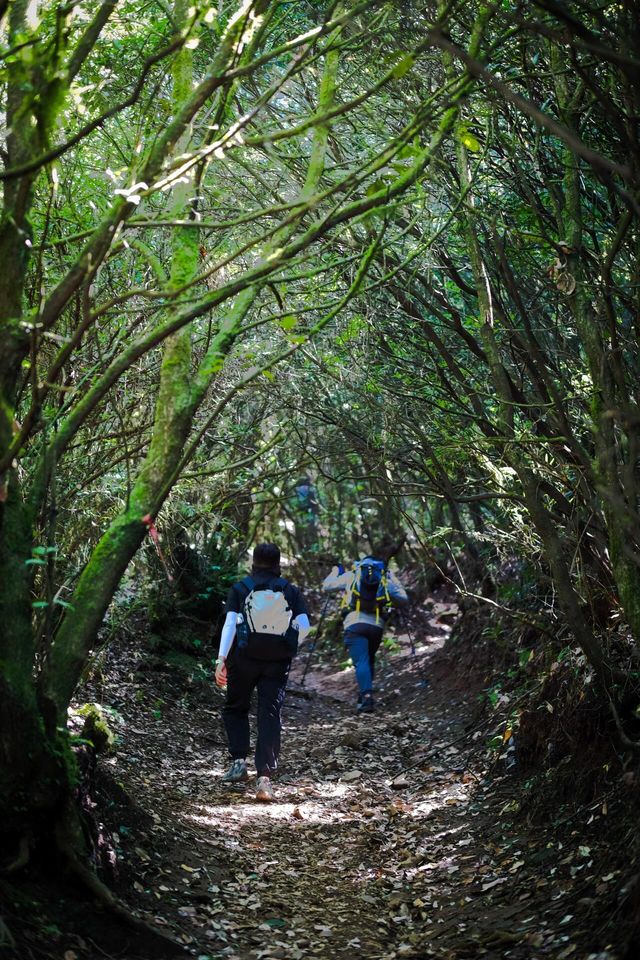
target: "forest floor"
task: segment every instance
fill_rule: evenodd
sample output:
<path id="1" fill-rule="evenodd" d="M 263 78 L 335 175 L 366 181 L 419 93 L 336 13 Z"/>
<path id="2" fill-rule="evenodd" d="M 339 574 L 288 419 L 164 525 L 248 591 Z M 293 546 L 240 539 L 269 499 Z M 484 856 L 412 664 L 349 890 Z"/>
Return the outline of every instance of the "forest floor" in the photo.
<path id="1" fill-rule="evenodd" d="M 408 638 L 401 636 L 395 653 L 386 653 L 378 677 L 378 710 L 372 715 L 356 716 L 354 673 L 339 663 L 343 649 L 337 644 L 327 662 L 313 666 L 302 689 L 303 654 L 296 659 L 285 709 L 281 768 L 274 804 L 256 803 L 253 784 L 224 785 L 220 778 L 228 762 L 220 714 L 223 695 L 208 683 L 148 670 L 141 653 L 111 651 L 100 686 L 88 695 L 118 711 L 110 715 L 119 740 L 116 754 L 99 761 L 100 813 L 117 846 L 116 890 L 129 907 L 183 946 L 184 954 L 135 932 L 85 903 L 70 911 L 67 891 L 64 912 L 49 917 L 50 937 L 44 947 L 36 910 L 21 935 L 22 957 L 80 960 L 118 956 L 130 960 L 190 955 L 206 960 L 289 960 L 347 958 L 463 960 L 469 958 L 620 960 L 615 890 L 625 868 L 622 852 L 608 848 L 608 824 L 617 816 L 615 796 L 531 818 L 525 816 L 526 783 L 507 767 L 506 753 L 487 750 L 487 736 L 505 725 L 481 708 L 484 677 L 446 652 L 453 610 L 442 605 L 419 623 L 417 655 L 411 657 Z"/>

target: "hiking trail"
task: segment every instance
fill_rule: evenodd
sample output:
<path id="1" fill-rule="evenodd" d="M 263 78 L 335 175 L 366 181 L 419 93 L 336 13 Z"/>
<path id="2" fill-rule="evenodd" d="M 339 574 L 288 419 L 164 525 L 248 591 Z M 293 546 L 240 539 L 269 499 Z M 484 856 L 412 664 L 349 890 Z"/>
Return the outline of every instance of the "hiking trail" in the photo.
<path id="1" fill-rule="evenodd" d="M 467 958 L 587 958 L 593 935 L 588 918 L 596 889 L 612 878 L 599 873 L 595 821 L 604 815 L 598 806 L 564 831 L 524 823 L 506 765 L 486 751 L 487 726 L 478 716 L 479 677 L 457 670 L 442 650 L 452 620 L 435 618 L 423 627 L 415 660 L 410 655 L 407 636 L 399 638 L 400 651 L 386 657 L 377 680 L 379 709 L 372 715 L 356 716 L 354 674 L 337 663 L 313 666 L 301 690 L 306 654 L 295 660 L 284 712 L 283 748 L 274 804 L 256 802 L 253 783 L 229 786 L 219 781 L 228 762 L 220 713 L 223 695 L 210 684 L 181 685 L 170 674 L 145 674 L 146 689 L 131 664 L 109 667 L 109 691 L 95 689 L 95 698 L 114 705 L 122 717 L 118 754 L 101 762 L 109 786 L 105 817 L 117 839 L 121 894 L 129 905 L 200 958 L 299 960 L 303 958 Z M 129 960 L 148 956 L 132 936 L 124 953 Z M 78 929 L 78 942 L 67 936 L 67 946 L 88 946 Z M 426 687 L 421 683 L 419 664 L 431 680 Z"/>

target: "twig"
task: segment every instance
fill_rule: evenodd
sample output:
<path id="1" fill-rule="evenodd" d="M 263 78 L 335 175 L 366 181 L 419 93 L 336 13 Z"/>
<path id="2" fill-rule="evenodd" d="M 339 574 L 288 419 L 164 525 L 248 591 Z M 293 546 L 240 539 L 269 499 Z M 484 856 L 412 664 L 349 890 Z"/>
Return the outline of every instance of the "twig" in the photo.
<path id="1" fill-rule="evenodd" d="M 326 599 L 316 629 L 314 641 L 310 647 L 305 667 L 301 681 L 301 687 L 304 687 L 307 675 L 313 654 L 317 648 L 318 644 L 321 643 L 321 628 L 324 623 L 329 605 L 332 599 L 331 593 Z"/>
<path id="2" fill-rule="evenodd" d="M 0 947 L 8 946 L 11 948 L 15 948 L 16 944 L 15 940 L 9 928 L 0 916 Z"/>
<path id="3" fill-rule="evenodd" d="M 0 871 L 4 874 L 9 874 L 14 873 L 26 866 L 30 858 L 30 845 L 28 836 L 24 835 L 20 840 L 16 858 L 4 868 Z"/>

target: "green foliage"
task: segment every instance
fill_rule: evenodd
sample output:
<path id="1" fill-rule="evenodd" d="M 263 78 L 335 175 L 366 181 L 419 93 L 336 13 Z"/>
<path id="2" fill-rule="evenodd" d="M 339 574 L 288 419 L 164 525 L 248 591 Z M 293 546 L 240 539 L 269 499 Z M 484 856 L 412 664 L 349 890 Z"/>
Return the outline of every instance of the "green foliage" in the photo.
<path id="1" fill-rule="evenodd" d="M 0 584 L 0 618 L 11 626 L 0 656 L 26 703 L 44 690 L 62 717 L 122 576 L 130 570 L 110 615 L 112 631 L 132 609 L 131 591 L 141 590 L 153 626 L 167 643 L 173 617 L 200 619 L 209 629 L 251 543 L 268 536 L 292 559 L 353 557 L 385 533 L 409 532 L 409 548 L 427 570 L 436 566 L 463 590 L 485 590 L 501 605 L 548 602 L 550 631 L 566 619 L 602 685 L 623 684 L 631 639 L 640 637 L 640 519 L 638 515 L 638 215 L 630 158 L 638 152 L 627 66 L 636 58 L 631 4 L 608 8 L 606 21 L 587 3 L 575 8 L 576 25 L 551 9 L 522 33 L 517 5 L 444 5 L 438 22 L 412 4 L 375 5 L 309 36 L 342 7 L 260 1 L 246 24 L 239 3 L 142 13 L 138 0 L 125 0 L 107 23 L 87 32 L 96 10 L 83 0 L 60 31 L 58 8 L 43 4 L 39 23 L 16 13 L 2 41 L 1 92 L 7 123 L 4 207 L 0 225 L 0 356 L 0 562 L 9 573 Z M 195 18 L 184 47 L 175 33 L 175 16 Z M 307 476 L 315 499 L 301 508 L 298 479 Z M 616 627 L 619 643 L 604 649 L 601 628 Z M 148 539 L 156 520 L 162 559 Z M 196 630 L 184 652 L 198 654 Z"/>
<path id="2" fill-rule="evenodd" d="M 456 136 L 459 141 L 470 153 L 480 153 L 481 147 L 479 140 L 469 131 L 467 124 L 459 124 L 456 130 Z"/>
<path id="3" fill-rule="evenodd" d="M 204 662 L 186 653 L 176 650 L 169 650 L 163 657 L 164 662 L 175 671 L 191 682 L 195 681 L 208 682 L 212 680 L 214 672 L 212 669 L 208 669 Z"/>
<path id="4" fill-rule="evenodd" d="M 94 747 L 96 753 L 110 753 L 115 743 L 115 735 L 109 726 L 105 716 L 104 710 L 98 703 L 85 703 L 77 710 L 77 714 L 85 719 L 80 738 Z"/>
<path id="5" fill-rule="evenodd" d="M 383 645 L 384 649 L 388 654 L 392 654 L 400 652 L 402 648 L 396 636 L 390 633 L 383 638 Z"/>

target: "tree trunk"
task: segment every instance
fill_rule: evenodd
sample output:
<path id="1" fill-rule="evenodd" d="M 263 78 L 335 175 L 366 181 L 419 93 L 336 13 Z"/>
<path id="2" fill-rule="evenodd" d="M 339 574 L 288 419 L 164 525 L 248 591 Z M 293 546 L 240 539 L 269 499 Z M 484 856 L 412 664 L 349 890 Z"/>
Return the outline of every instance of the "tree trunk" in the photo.
<path id="1" fill-rule="evenodd" d="M 73 596 L 73 609 L 68 611 L 56 636 L 43 687 L 45 699 L 63 724 L 67 707 L 95 639 L 104 615 L 128 564 L 139 547 L 147 531 L 143 517 L 156 515 L 178 475 L 183 451 L 189 436 L 193 418 L 224 358 L 231 348 L 259 292 L 259 287 L 251 287 L 238 296 L 227 316 L 221 320 L 218 333 L 195 376 L 191 369 L 190 329 L 186 329 L 171 337 L 165 345 L 158 398 L 151 445 L 133 489 L 127 509 L 113 521 L 101 538 L 81 575 Z M 172 259 L 171 284 L 177 290 L 196 273 L 198 253 L 197 229 L 187 228 L 177 233 Z M 306 198 L 316 188 L 323 170 L 328 133 L 324 126 L 319 124 L 312 151 L 308 173 L 300 195 Z M 334 95 L 337 54 L 332 51 L 328 56 L 320 98 L 319 113 L 325 112 Z M 191 53 L 185 49 L 180 53 L 174 73 L 174 90 L 178 97 L 191 86 Z M 181 198 L 176 202 L 184 204 L 193 193 L 193 182 L 183 184 Z M 281 231 L 262 254 L 266 257 L 284 241 Z"/>
<path id="2" fill-rule="evenodd" d="M 38 643 L 33 628 L 32 589 L 34 567 L 44 561 L 32 556 L 34 515 L 22 492 L 17 471 L 11 464 L 0 479 L 0 681 L 0 834 L 15 842 L 55 808 L 72 781 L 73 767 L 66 742 L 50 716 L 43 715 L 33 680 Z M 0 220 L 0 331 L 0 460 L 4 459 L 17 431 L 15 405 L 22 364 L 36 330 L 30 331 L 23 317 L 25 283 L 29 262 L 31 226 L 30 220 L 34 174 L 4 183 L 2 216 Z M 30 161 L 46 136 L 53 117 L 42 114 L 37 121 L 33 113 L 34 99 L 23 62 L 17 57 L 8 67 L 6 164 L 11 167 Z M 16 0 L 11 7 L 8 36 L 9 48 L 26 30 L 27 0 Z"/>
<path id="3" fill-rule="evenodd" d="M 35 647 L 32 619 L 31 594 L 31 566 L 26 563 L 31 554 L 32 534 L 32 515 L 21 501 L 16 477 L 12 476 L 9 484 L 7 500 L 0 505 L 0 567 L 2 574 L 0 581 L 0 834 L 15 841 L 36 827 L 38 820 L 51 814 L 70 784 L 73 768 L 65 740 L 50 717 L 43 715 L 33 682 Z"/>

